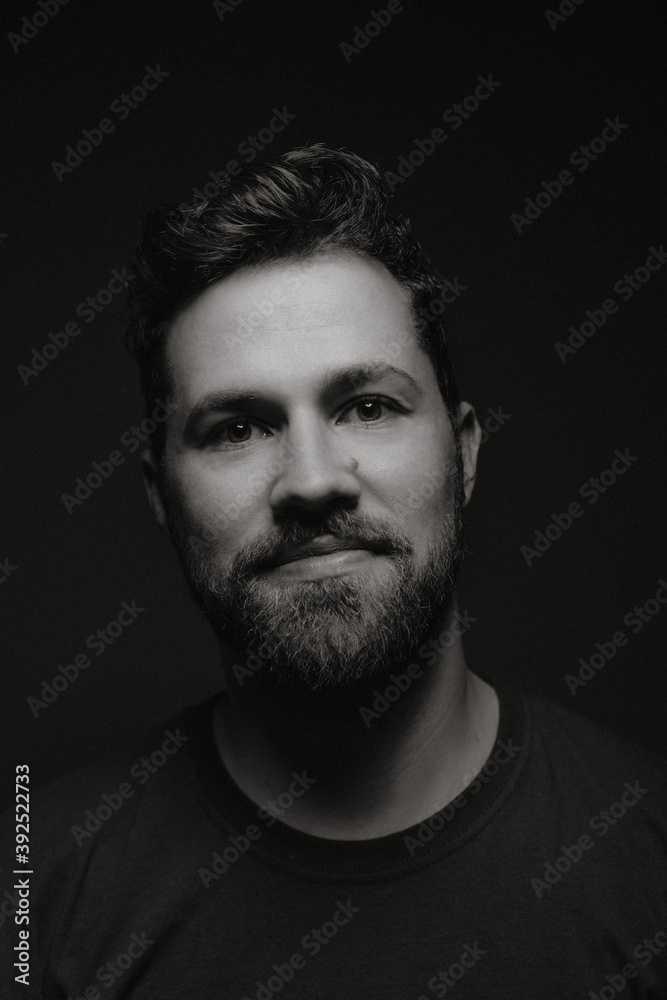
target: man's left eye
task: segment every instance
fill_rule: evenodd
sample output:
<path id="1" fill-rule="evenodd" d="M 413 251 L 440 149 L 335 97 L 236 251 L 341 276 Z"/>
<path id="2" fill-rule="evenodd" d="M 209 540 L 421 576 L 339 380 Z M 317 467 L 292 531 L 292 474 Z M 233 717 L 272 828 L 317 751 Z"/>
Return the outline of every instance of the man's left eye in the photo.
<path id="1" fill-rule="evenodd" d="M 387 417 L 390 413 L 396 413 L 399 408 L 389 400 L 379 397 L 369 397 L 353 401 L 344 411 L 337 423 L 356 422 L 367 424 L 379 422 Z"/>

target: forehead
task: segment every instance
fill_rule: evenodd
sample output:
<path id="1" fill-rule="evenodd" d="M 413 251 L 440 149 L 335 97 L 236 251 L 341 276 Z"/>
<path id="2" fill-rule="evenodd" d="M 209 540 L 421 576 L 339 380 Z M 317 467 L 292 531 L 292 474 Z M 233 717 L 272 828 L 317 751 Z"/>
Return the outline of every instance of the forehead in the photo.
<path id="1" fill-rule="evenodd" d="M 420 380 L 434 380 L 433 368 L 418 343 L 411 311 L 409 293 L 377 261 L 351 256 L 333 255 L 300 261 L 281 261 L 257 268 L 245 268 L 209 287 L 178 314 L 169 328 L 167 352 L 175 396 L 187 405 L 202 393 L 251 381 L 270 390 L 278 385 L 304 388 L 307 383 L 315 384 L 324 371 L 376 361 L 398 364 Z"/>

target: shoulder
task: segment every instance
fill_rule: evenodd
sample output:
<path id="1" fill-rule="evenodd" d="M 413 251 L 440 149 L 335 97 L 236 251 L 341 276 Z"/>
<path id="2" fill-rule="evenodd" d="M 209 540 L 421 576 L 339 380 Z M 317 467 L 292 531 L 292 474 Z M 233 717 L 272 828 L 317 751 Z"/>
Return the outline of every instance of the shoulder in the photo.
<path id="1" fill-rule="evenodd" d="M 632 820 L 623 827 L 640 827 L 654 844 L 667 842 L 667 761 L 651 751 L 618 735 L 578 713 L 541 696 L 523 693 L 522 697 L 525 712 L 527 741 L 530 747 L 529 766 L 534 776 L 538 776 L 542 787 L 557 798 L 565 810 L 588 809 L 594 817 L 599 811 L 632 814 Z"/>
<path id="2" fill-rule="evenodd" d="M 149 811 L 155 823 L 163 810 L 167 816 L 174 786 L 190 784 L 189 746 L 201 729 L 211 703 L 207 701 L 184 711 L 141 737 L 129 738 L 127 742 L 102 757 L 29 792 L 29 822 L 30 854 L 44 876 L 49 871 L 75 868 L 89 863 L 91 853 L 122 851 L 123 845 L 142 816 Z M 0 817 L 0 840 L 12 843 L 15 835 L 15 815 L 13 809 Z M 8 845 L 3 857 L 14 856 Z M 112 829 L 114 833 L 113 844 L 107 835 Z"/>
<path id="3" fill-rule="evenodd" d="M 523 693 L 522 697 L 533 729 L 533 736 L 551 756 L 556 754 L 564 760 L 602 774 L 613 772 L 616 765 L 634 765 L 646 772 L 654 772 L 657 777 L 664 776 L 667 769 L 667 761 L 646 748 L 613 732 L 609 729 L 554 701 L 538 695 Z"/>
<path id="4" fill-rule="evenodd" d="M 196 835 L 199 795 L 193 758 L 209 727 L 211 699 L 172 718 L 138 738 L 132 738 L 109 754 L 29 792 L 29 838 L 28 864 L 20 866 L 25 877 L 16 876 L 16 816 L 13 809 L 0 818 L 0 929 L 8 919 L 29 921 L 34 976 L 44 976 L 51 960 L 57 960 L 62 936 L 76 928 L 79 945 L 94 954 L 107 934 L 107 924 L 114 924 L 133 895 L 140 901 L 151 900 L 157 891 L 154 870 L 173 872 L 189 851 L 197 853 Z M 0 967 L 11 968 L 11 935 L 0 935 Z M 29 915 L 23 912 L 23 897 L 29 893 Z M 187 864 L 196 871 L 196 858 Z"/>

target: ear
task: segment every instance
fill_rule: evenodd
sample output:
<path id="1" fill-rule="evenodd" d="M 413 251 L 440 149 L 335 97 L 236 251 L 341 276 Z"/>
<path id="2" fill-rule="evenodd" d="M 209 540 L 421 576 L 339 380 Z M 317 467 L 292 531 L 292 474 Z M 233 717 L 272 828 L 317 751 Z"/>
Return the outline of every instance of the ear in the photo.
<path id="1" fill-rule="evenodd" d="M 151 448 L 144 450 L 141 457 L 143 478 L 149 504 L 159 525 L 163 530 L 167 530 L 168 524 L 162 489 L 163 475 L 162 469 Z"/>
<path id="2" fill-rule="evenodd" d="M 475 484 L 478 452 L 481 441 L 482 430 L 476 416 L 474 408 L 468 402 L 461 402 L 458 411 L 458 420 L 464 475 L 465 504 L 469 502 Z"/>

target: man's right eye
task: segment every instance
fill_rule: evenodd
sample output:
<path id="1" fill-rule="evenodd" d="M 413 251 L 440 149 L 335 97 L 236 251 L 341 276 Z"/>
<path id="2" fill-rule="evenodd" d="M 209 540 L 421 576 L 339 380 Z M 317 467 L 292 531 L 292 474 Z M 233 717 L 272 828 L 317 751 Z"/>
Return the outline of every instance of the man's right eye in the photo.
<path id="1" fill-rule="evenodd" d="M 265 426 L 246 418 L 233 418 L 222 423 L 215 425 L 205 437 L 204 445 L 218 446 L 224 450 L 234 450 L 250 446 L 264 438 L 272 436 L 270 431 Z"/>

